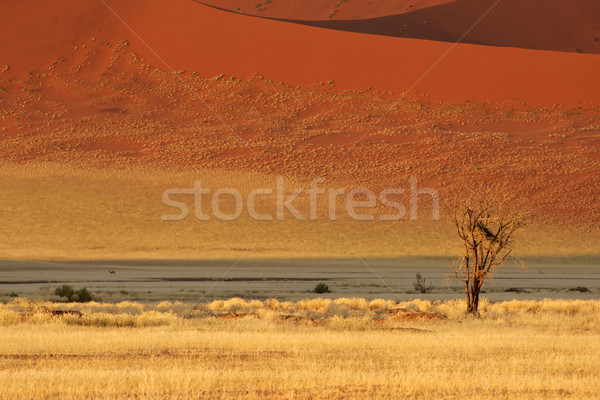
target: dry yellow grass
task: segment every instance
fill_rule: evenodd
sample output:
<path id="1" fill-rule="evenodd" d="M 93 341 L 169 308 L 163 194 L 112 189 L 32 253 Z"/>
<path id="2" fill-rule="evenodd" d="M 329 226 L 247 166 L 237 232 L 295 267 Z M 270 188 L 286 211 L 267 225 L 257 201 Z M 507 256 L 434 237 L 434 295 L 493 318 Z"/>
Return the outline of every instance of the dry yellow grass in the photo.
<path id="1" fill-rule="evenodd" d="M 463 301 L 443 302 L 416 301 L 400 303 L 388 300 L 340 299 L 318 299 L 290 302 L 231 299 L 199 305 L 190 311 L 190 305 L 166 302 L 153 305 L 126 302 L 117 304 L 59 304 L 18 300 L 0 306 L 0 399 L 91 398 L 164 398 L 177 399 L 200 398 L 292 398 L 297 399 L 320 398 L 507 398 L 533 399 L 594 398 L 600 390 L 597 372 L 600 367 L 600 301 L 514 301 L 491 304 L 482 303 L 482 319 L 465 319 Z M 81 310 L 82 316 L 52 316 L 48 310 Z"/>

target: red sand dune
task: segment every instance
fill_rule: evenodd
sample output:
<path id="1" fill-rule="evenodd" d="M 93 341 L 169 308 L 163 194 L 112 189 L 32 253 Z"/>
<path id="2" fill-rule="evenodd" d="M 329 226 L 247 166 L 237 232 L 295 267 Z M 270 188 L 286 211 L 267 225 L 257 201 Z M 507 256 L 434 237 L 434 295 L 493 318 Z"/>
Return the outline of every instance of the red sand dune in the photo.
<path id="1" fill-rule="evenodd" d="M 124 28 L 109 16 L 105 7 L 98 1 L 67 1 L 63 0 L 50 2 L 39 0 L 31 1 L 8 1 L 0 3 L 0 13 L 2 20 L 0 27 L 0 34 L 3 38 L 0 42 L 0 63 L 11 67 L 10 73 L 15 71 L 20 75 L 33 71 L 39 72 L 47 69 L 53 62 L 63 58 L 72 58 L 76 53 L 74 46 L 82 43 L 93 37 L 101 35 L 106 38 L 126 37 Z"/>
<path id="2" fill-rule="evenodd" d="M 359 18 L 351 17 L 342 18 L 341 12 L 324 18 L 322 7 L 313 6 L 311 15 L 309 1 L 302 3 L 301 11 L 295 16 L 291 5 L 277 7 L 270 2 L 265 10 L 256 7 L 245 12 L 249 14 L 332 29 L 389 36 L 423 39 L 450 42 L 456 42 L 468 31 L 462 42 L 476 44 L 584 53 L 600 53 L 600 2 L 596 0 L 578 0 L 574 1 L 556 0 L 502 0 L 494 6 L 497 0 L 456 0 L 452 1 L 430 1 L 411 8 L 394 2 L 383 2 L 377 6 L 361 2 L 343 3 L 339 10 L 351 9 L 358 15 L 365 14 Z M 248 9 L 246 1 L 207 0 L 207 3 L 233 11 L 240 7 L 240 11 Z M 489 13 L 471 30 L 472 25 L 491 9 Z"/>
<path id="3" fill-rule="evenodd" d="M 304 85 L 333 80 L 338 90 L 370 87 L 399 94 L 410 88 L 449 48 L 450 44 L 335 31 L 255 18 L 221 11 L 186 0 L 162 0 L 117 2 L 110 0 L 111 7 L 174 69 L 198 71 L 203 77 L 222 74 L 245 77 L 258 73 L 277 81 Z M 572 54 L 465 45 L 458 45 L 413 89 L 426 93 L 433 99 L 451 100 L 500 101 L 518 99 L 534 104 L 592 102 L 597 104 L 600 99 L 600 57 L 596 55 Z M 64 58 L 68 63 L 74 56 L 74 48 L 85 38 L 96 37 L 104 42 L 119 43 L 124 37 L 132 41 L 132 49 L 158 68 L 164 66 L 98 1 L 61 0 L 50 2 L 35 0 L 27 3 L 3 2 L 0 9 L 6 23 L 0 26 L 0 35 L 11 40 L 3 40 L 0 45 L 3 63 L 12 67 L 8 74 L 23 76 L 26 72 L 43 70 L 54 60 Z"/>
<path id="4" fill-rule="evenodd" d="M 450 44 L 329 30 L 223 12 L 188 0 L 110 0 L 110 6 L 173 68 L 187 73 L 164 73 L 165 67 L 100 1 L 58 0 L 52 1 L 0 2 L 4 25 L 0 25 L 0 71 L 7 64 L 11 69 L 0 73 L 0 153 L 5 163 L 54 162 L 81 167 L 138 167 L 174 170 L 223 169 L 307 177 L 324 176 L 336 183 L 385 187 L 405 180 L 416 173 L 424 184 L 443 189 L 461 188 L 469 181 L 508 182 L 525 194 L 542 217 L 597 229 L 600 222 L 599 182 L 600 56 L 459 44 L 416 88 L 433 98 L 451 100 L 437 104 L 423 96 L 399 103 L 356 147 L 352 147 L 394 103 L 390 90 L 400 93 L 410 87 L 448 48 Z M 237 137 L 180 83 L 181 78 L 236 130 Z M 338 94 L 346 88 L 381 88 L 381 92 L 362 90 Z M 567 103 L 558 107 L 534 108 L 531 104 Z M 297 87 L 331 79 L 336 83 Z M 514 97 L 531 103 L 505 102 Z M 275 82 L 253 75 L 257 72 Z"/>
<path id="5" fill-rule="evenodd" d="M 299 1 L 279 0 L 266 1 L 248 0 L 196 0 L 202 3 L 250 15 L 256 15 L 271 18 L 311 20 L 342 19 L 365 19 L 398 14 L 430 7 L 455 1 L 456 0 L 377 0 L 373 1 L 361 0 L 303 0 Z"/>

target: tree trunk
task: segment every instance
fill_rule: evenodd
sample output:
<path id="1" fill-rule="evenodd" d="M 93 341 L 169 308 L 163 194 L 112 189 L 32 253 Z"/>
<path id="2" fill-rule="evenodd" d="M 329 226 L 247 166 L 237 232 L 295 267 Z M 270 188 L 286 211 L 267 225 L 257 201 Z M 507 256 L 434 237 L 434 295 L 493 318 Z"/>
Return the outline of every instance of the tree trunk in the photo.
<path id="1" fill-rule="evenodd" d="M 469 288 L 469 283 L 467 280 L 465 283 L 466 300 L 467 304 L 467 313 L 471 313 L 472 307 L 473 306 L 472 297 Z"/>
<path id="2" fill-rule="evenodd" d="M 472 314 L 477 315 L 479 315 L 478 311 L 479 299 L 479 288 L 476 288 L 476 291 L 473 295 L 472 305 L 473 304 L 472 310 Z"/>
<path id="3" fill-rule="evenodd" d="M 467 313 L 469 314 L 478 315 L 479 296 L 481 287 L 480 288 L 479 280 L 473 277 L 471 284 L 471 289 L 469 298 L 467 302 Z"/>
<path id="4" fill-rule="evenodd" d="M 469 300 L 467 306 L 467 314 L 475 314 L 476 312 L 474 308 L 474 304 L 473 302 Z"/>

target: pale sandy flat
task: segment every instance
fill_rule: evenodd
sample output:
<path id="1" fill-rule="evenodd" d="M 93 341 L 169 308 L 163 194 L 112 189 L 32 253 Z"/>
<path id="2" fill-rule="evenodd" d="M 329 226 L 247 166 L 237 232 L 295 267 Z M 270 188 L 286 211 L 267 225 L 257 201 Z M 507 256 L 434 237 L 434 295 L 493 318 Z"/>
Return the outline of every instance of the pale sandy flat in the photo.
<path id="1" fill-rule="evenodd" d="M 364 259 L 366 266 L 360 259 L 249 259 L 162 261 L 131 261 L 41 262 L 0 261 L 0 294 L 5 295 L 11 291 L 28 296 L 48 297 L 52 289 L 62 284 L 69 284 L 75 287 L 86 287 L 106 301 L 132 300 L 157 301 L 162 300 L 207 301 L 217 298 L 241 297 L 262 299 L 273 297 L 288 300 L 316 297 L 350 297 L 383 298 L 397 300 L 420 299 L 462 299 L 463 291 L 458 282 L 448 278 L 449 270 L 443 258 Z M 546 258 L 525 259 L 527 267 L 525 271 L 514 265 L 507 266 L 497 273 L 495 278 L 486 284 L 484 297 L 492 301 L 516 299 L 600 299 L 600 273 L 598 258 Z M 432 292 L 427 294 L 415 293 L 412 284 L 418 271 L 434 286 Z M 309 292 L 320 282 L 326 283 L 333 291 L 329 294 L 318 295 Z M 586 293 L 574 289 L 581 287 L 588 288 Z"/>

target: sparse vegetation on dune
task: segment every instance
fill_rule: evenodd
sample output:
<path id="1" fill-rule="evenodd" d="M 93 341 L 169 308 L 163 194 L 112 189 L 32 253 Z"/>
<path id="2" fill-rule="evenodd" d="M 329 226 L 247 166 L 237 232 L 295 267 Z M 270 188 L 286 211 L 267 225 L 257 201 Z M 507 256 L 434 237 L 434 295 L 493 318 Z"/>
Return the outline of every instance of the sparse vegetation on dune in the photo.
<path id="1" fill-rule="evenodd" d="M 149 304 L 126 302 L 115 304 L 34 302 L 19 298 L 0 306 L 0 399 L 93 398 L 164 398 L 177 399 L 200 398 L 294 398 L 298 399 L 319 398 L 490 398 L 553 399 L 594 397 L 600 390 L 597 372 L 600 365 L 600 301 L 511 301 L 491 304 L 485 301 L 480 302 L 481 318 L 465 317 L 465 301 L 435 302 L 417 300 L 399 303 L 380 299 L 369 301 L 360 298 L 308 299 L 296 302 L 246 300 L 234 298 L 195 305 L 176 302 Z M 465 377 L 473 377 L 474 370 L 480 378 L 465 386 Z M 82 314 L 53 314 L 58 310 L 78 311 Z"/>
<path id="2" fill-rule="evenodd" d="M 294 86 L 256 75 L 242 78 L 220 73 L 213 77 L 190 72 L 168 73 L 140 61 L 125 39 L 110 47 L 103 39 L 78 42 L 77 58 L 52 64 L 52 69 L 23 78 L 4 76 L 0 83 L 6 94 L 0 101 L 0 153 L 0 178 L 4 183 L 0 209 L 13 210 L 18 203 L 20 212 L 5 213 L 0 233 L 5 242 L 0 251 L 3 259 L 56 259 L 191 258 L 200 253 L 208 257 L 235 258 L 237 254 L 222 243 L 236 243 L 236 247 L 251 247 L 246 231 L 262 231 L 256 251 L 267 256 L 329 255 L 348 256 L 339 231 L 373 239 L 352 247 L 361 255 L 396 256 L 402 248 L 405 255 L 443 255 L 438 226 L 425 226 L 424 240 L 416 236 L 421 230 L 401 223 L 402 234 L 392 235 L 378 224 L 330 228 L 330 224 L 296 225 L 283 224 L 254 226 L 251 221 L 224 226 L 210 220 L 200 230 L 192 217 L 180 224 L 164 224 L 160 217 L 168 211 L 159 196 L 167 188 L 187 187 L 198 179 L 213 192 L 225 186 L 247 193 L 259 187 L 272 187 L 275 176 L 285 176 L 286 186 L 324 176 L 326 187 L 366 187 L 375 191 L 405 185 L 411 176 L 418 177 L 420 185 L 438 190 L 443 197 L 474 181 L 506 182 L 525 198 L 534 209 L 539 229 L 531 236 L 529 254 L 597 254 L 600 204 L 595 201 L 600 185 L 597 177 L 600 117 L 598 106 L 569 104 L 540 108 L 518 102 L 440 102 L 413 93 L 399 101 L 387 91 L 366 90 L 330 91 L 327 85 Z M 232 126 L 237 135 L 222 135 L 224 122 L 196 102 L 182 82 L 193 91 L 213 100 L 211 107 Z M 103 70 L 108 62 L 116 72 L 80 77 L 78 68 Z M 430 219 L 428 200 L 422 200 L 421 224 Z M 273 212 L 272 198 L 261 196 L 265 212 Z M 219 232 L 214 244 L 197 232 Z M 540 235 L 556 235 L 561 243 L 551 243 Z M 308 238 L 310 242 L 281 240 L 289 236 Z M 300 212 L 306 215 L 306 206 L 300 203 Z M 564 227 L 577 232 L 564 235 Z M 383 206 L 378 212 L 391 211 Z"/>
<path id="3" fill-rule="evenodd" d="M 231 76 L 202 77 L 192 72 L 172 74 L 134 60 L 126 40 L 110 48 L 98 42 L 86 43 L 94 48 L 80 49 L 93 65 L 110 59 L 114 66 L 129 71 L 131 75 L 107 74 L 84 85 L 72 72 L 61 74 L 59 70 L 31 76 L 25 81 L 17 79 L 1 80 L 11 94 L 2 100 L 0 111 L 0 129 L 6 134 L 0 145 L 5 164 L 57 163 L 76 168 L 105 168 L 130 169 L 136 167 L 157 172 L 168 170 L 195 170 L 200 165 L 210 170 L 248 171 L 306 178 L 327 177 L 328 182 L 384 188 L 414 174 L 438 189 L 462 188 L 465 182 L 508 180 L 520 193 L 527 193 L 532 204 L 539 205 L 540 218 L 583 224 L 598 223 L 598 206 L 589 200 L 598 186 L 598 180 L 590 172 L 598 170 L 597 159 L 599 115 L 597 106 L 568 105 L 537 108 L 516 101 L 504 103 L 469 102 L 459 103 L 435 102 L 421 96 L 408 96 L 399 102 L 386 91 L 347 91 L 343 93 L 329 93 L 318 86 L 296 87 L 257 76 L 243 79 Z M 214 100 L 215 111 L 230 121 L 246 121 L 242 124 L 231 122 L 242 140 L 221 136 L 222 122 L 206 109 L 199 109 L 187 90 L 182 90 L 181 80 L 194 91 Z M 568 201 L 578 205 L 567 213 L 558 205 Z M 121 99 L 109 108 L 103 98 Z M 375 118 L 382 115 L 386 116 L 371 132 Z M 357 146 L 353 145 L 366 131 L 371 133 Z M 549 180 L 546 172 L 552 170 L 557 179 Z M 67 93 L 58 97 L 55 85 Z M 552 196 L 556 201 L 548 203 L 546 195 Z M 33 113 L 25 104 L 40 110 Z M 159 104 L 160 119 L 155 118 Z M 462 171 L 459 177 L 451 171 Z M 81 99 L 74 103 L 73 95 Z"/>

